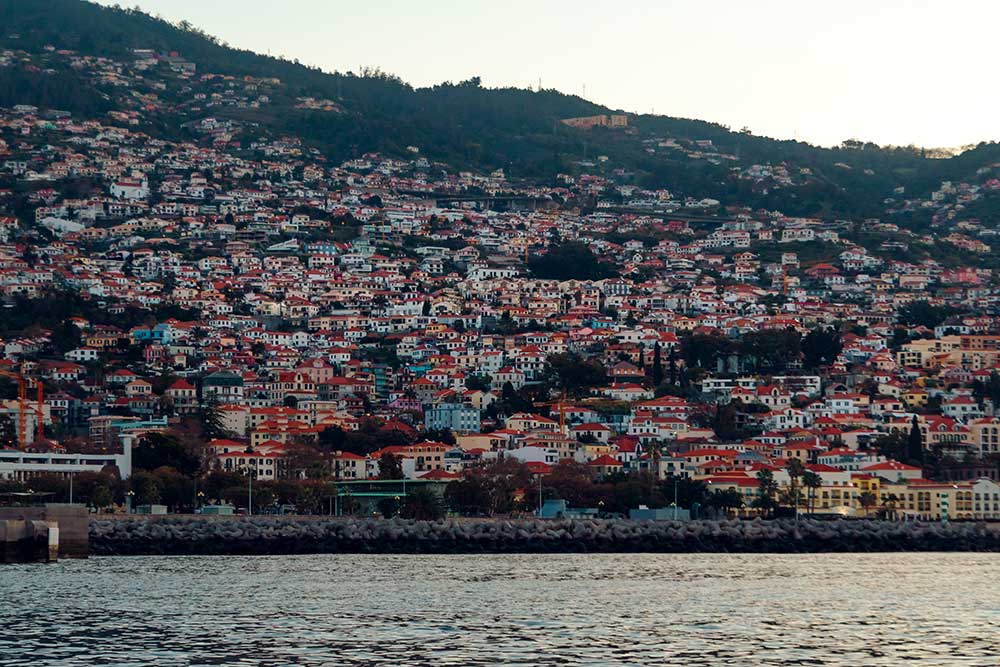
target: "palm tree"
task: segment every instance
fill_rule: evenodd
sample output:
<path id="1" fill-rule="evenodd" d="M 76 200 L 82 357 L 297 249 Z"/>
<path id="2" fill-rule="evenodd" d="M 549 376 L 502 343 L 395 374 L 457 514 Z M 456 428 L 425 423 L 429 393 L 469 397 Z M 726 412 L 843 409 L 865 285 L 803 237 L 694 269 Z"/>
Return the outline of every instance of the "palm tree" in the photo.
<path id="1" fill-rule="evenodd" d="M 723 511 L 728 518 L 730 510 L 738 510 L 743 504 L 743 496 L 738 490 L 730 488 L 731 489 L 717 489 L 706 499 L 706 503 L 710 506 Z"/>
<path id="2" fill-rule="evenodd" d="M 821 476 L 817 473 L 811 470 L 807 470 L 803 473 L 802 480 L 803 485 L 808 489 L 807 494 L 807 510 L 809 514 L 813 514 L 816 495 L 816 489 L 820 488 L 823 484 Z"/>
<path id="3" fill-rule="evenodd" d="M 790 458 L 785 465 L 790 478 L 790 488 L 788 496 L 797 517 L 800 494 L 798 488 L 798 482 L 805 472 L 806 472 L 801 460 L 797 458 Z"/>
<path id="4" fill-rule="evenodd" d="M 858 499 L 865 512 L 866 519 L 869 516 L 870 508 L 877 504 L 878 500 L 875 494 L 869 491 L 861 493 Z"/>
<path id="5" fill-rule="evenodd" d="M 759 509 L 765 514 L 772 512 L 775 506 L 774 496 L 777 492 L 778 488 L 778 484 L 774 481 L 774 477 L 772 471 L 766 468 L 759 471 L 756 476 L 758 483 L 758 496 L 753 502 L 753 506 Z"/>
<path id="6" fill-rule="evenodd" d="M 897 512 L 896 510 L 899 499 L 896 494 L 892 493 L 888 497 L 884 503 L 887 513 L 889 519 L 895 521 L 897 518 Z"/>

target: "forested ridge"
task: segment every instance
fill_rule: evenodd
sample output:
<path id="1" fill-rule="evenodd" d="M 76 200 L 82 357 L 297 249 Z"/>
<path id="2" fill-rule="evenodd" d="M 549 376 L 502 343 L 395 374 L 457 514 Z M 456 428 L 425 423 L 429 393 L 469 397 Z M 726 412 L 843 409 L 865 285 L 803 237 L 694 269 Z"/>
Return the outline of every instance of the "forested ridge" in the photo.
<path id="1" fill-rule="evenodd" d="M 204 72 L 280 79 L 289 99 L 304 96 L 335 100 L 344 112 L 332 114 L 295 109 L 279 100 L 253 118 L 274 131 L 296 134 L 336 161 L 374 151 L 405 156 L 407 146 L 418 146 L 426 157 L 460 167 L 488 169 L 504 168 L 510 177 L 552 181 L 557 173 L 615 169 L 619 178 L 645 187 L 668 188 L 685 194 L 799 215 L 878 216 L 899 187 L 908 196 L 924 196 L 942 181 L 966 179 L 982 166 L 1000 161 L 1000 145 L 987 142 L 952 159 L 931 159 L 918 147 L 882 147 L 860 141 L 847 141 L 837 148 L 820 148 L 799 141 L 777 140 L 699 120 L 629 114 L 630 132 L 603 128 L 580 130 L 558 122 L 563 118 L 617 112 L 580 98 L 553 90 L 484 87 L 478 78 L 417 89 L 395 76 L 377 70 L 326 72 L 291 61 L 233 48 L 187 23 L 173 24 L 136 10 L 103 7 L 81 0 L 0 0 L 0 47 L 36 51 L 49 47 L 127 60 L 136 48 L 179 53 Z M 117 91 L 98 89 L 72 72 L 37 71 L 14 64 L 0 68 L 0 105 L 31 104 L 93 117 L 114 108 Z M 757 163 L 785 166 L 798 180 L 794 187 L 761 187 L 731 177 L 732 166 Z M 706 160 L 688 153 L 688 142 L 708 140 L 716 154 L 732 156 L 732 161 Z M 649 149 L 660 139 L 680 140 L 683 150 Z M 180 126 L 169 118 L 159 118 L 157 128 Z M 599 164 L 593 161 L 597 155 L 608 159 Z"/>

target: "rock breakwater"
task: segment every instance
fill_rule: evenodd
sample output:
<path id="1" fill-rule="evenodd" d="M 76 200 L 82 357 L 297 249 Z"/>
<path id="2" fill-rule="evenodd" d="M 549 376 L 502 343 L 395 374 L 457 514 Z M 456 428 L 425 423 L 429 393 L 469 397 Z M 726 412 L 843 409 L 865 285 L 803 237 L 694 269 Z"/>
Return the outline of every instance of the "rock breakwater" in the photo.
<path id="1" fill-rule="evenodd" d="M 143 518 L 95 518 L 90 525 L 90 548 L 93 555 L 123 555 L 363 553 L 452 553 L 721 552 L 736 553 L 773 552 L 1000 551 L 1000 531 L 982 523 L 903 523 L 879 521 L 813 521 L 809 520 L 652 522 L 617 520 L 518 520 L 468 519 L 424 521 L 341 518 L 252 517 L 227 518 L 173 517 Z"/>

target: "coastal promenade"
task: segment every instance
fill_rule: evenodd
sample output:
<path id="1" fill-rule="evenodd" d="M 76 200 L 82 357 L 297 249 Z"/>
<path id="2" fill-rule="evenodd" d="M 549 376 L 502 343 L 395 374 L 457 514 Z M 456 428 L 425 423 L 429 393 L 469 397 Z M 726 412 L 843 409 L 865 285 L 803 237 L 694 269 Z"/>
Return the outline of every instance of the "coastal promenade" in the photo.
<path id="1" fill-rule="evenodd" d="M 424 521 L 318 517 L 226 517 L 163 516 L 94 518 L 90 525 L 90 550 L 93 555 L 371 553 L 665 553 L 705 552 L 750 553 L 888 552 L 895 551 L 1000 551 L 1000 530 L 986 523 L 908 523 L 861 520 L 822 521 L 785 519 L 778 520 L 657 522 L 619 520 L 455 519 Z"/>

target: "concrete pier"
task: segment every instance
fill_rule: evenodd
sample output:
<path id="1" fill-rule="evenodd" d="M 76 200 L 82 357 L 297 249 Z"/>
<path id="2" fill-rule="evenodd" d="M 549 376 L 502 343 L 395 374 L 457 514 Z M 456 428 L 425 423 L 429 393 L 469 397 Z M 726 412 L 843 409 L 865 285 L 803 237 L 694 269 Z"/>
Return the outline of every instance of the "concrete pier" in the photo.
<path id="1" fill-rule="evenodd" d="M 57 560 L 59 553 L 59 529 L 56 522 L 24 519 L 1 519 L 0 524 L 0 563 L 49 562 Z"/>
<path id="2" fill-rule="evenodd" d="M 55 560 L 59 558 L 87 558 L 90 552 L 89 535 L 89 525 L 90 517 L 86 508 L 81 505 L 59 504 L 47 504 L 43 506 L 13 507 L 0 507 L 0 524 L 32 523 L 46 526 L 46 540 L 54 539 L 54 547 L 45 547 L 53 552 L 43 560 Z M 18 529 L 12 527 L 9 534 L 14 535 Z"/>

